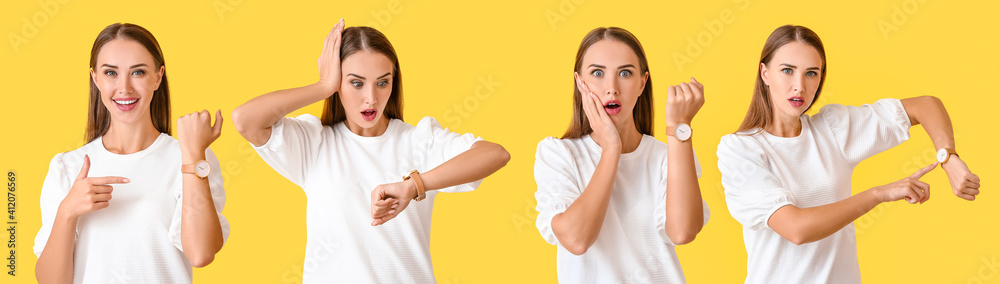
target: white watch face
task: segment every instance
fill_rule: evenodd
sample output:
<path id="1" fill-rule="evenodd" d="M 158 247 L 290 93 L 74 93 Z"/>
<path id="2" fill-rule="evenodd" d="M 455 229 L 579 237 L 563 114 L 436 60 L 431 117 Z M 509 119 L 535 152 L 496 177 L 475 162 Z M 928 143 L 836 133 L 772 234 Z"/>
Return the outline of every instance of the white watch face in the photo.
<path id="1" fill-rule="evenodd" d="M 202 160 L 199 161 L 194 164 L 194 171 L 196 175 L 203 178 L 208 176 L 211 170 L 210 166 L 206 161 Z"/>
<path id="2" fill-rule="evenodd" d="M 692 132 L 692 130 L 688 124 L 681 123 L 676 126 L 674 130 L 674 135 L 677 139 L 682 141 L 686 141 L 691 138 Z"/>
<path id="3" fill-rule="evenodd" d="M 950 155 L 946 149 L 942 148 L 943 149 L 939 149 L 936 155 L 938 163 L 943 163 L 948 160 L 949 155 Z"/>

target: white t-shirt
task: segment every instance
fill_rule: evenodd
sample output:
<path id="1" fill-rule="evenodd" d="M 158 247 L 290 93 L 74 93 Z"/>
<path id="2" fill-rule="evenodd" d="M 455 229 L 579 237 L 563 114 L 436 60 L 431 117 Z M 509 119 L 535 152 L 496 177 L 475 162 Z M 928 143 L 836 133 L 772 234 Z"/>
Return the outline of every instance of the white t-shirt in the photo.
<path id="1" fill-rule="evenodd" d="M 621 155 L 604 221 L 595 243 L 582 255 L 574 255 L 564 248 L 554 234 L 551 223 L 554 216 L 565 211 L 582 193 L 591 180 L 601 156 L 601 147 L 589 135 L 575 139 L 558 139 L 548 136 L 537 145 L 534 173 L 538 188 L 535 194 L 538 215 L 535 223 L 542 237 L 549 243 L 557 246 L 557 268 L 558 280 L 563 283 L 684 283 L 685 279 L 672 242 L 665 233 L 666 213 L 666 196 L 668 149 L 666 144 L 649 135 L 644 134 L 636 150 Z M 708 206 L 703 202 L 705 223 L 710 216 Z M 695 157 L 696 176 L 701 177 L 701 169 Z"/>
<path id="2" fill-rule="evenodd" d="M 776 210 L 787 205 L 805 208 L 820 206 L 843 200 L 851 196 L 851 179 L 853 170 L 862 160 L 902 143 L 909 138 L 909 119 L 900 101 L 896 99 L 882 99 L 870 105 L 859 106 L 827 105 L 811 117 L 803 114 L 800 118 L 802 127 L 800 136 L 787 138 L 774 136 L 764 131 L 751 135 L 755 130 L 727 135 L 721 139 L 717 155 L 728 207 L 733 217 L 742 224 L 748 262 L 746 283 L 860 283 L 860 274 L 853 222 L 833 234 L 818 241 L 797 245 L 783 238 L 768 226 L 767 221 Z"/>
<path id="3" fill-rule="evenodd" d="M 480 139 L 471 134 L 462 135 L 443 129 L 435 119 L 426 116 L 415 127 L 396 119 L 391 119 L 386 131 L 381 136 L 365 137 L 352 133 L 343 122 L 331 127 L 323 126 L 320 119 L 312 115 L 306 114 L 294 118 L 284 117 L 273 126 L 269 140 L 261 147 L 254 147 L 263 160 L 281 175 L 302 188 L 307 197 L 307 241 L 303 274 L 303 283 L 435 283 L 430 254 L 430 232 L 434 200 L 438 192 L 463 192 L 475 190 L 482 180 L 428 192 L 425 200 L 412 202 L 395 218 L 382 225 L 371 227 L 371 193 L 378 185 L 402 181 L 402 177 L 412 170 L 426 172 L 467 150 Z"/>
<path id="4" fill-rule="evenodd" d="M 129 184 L 114 184 L 109 207 L 85 214 L 78 219 L 74 257 L 73 283 L 192 283 L 192 266 L 182 251 L 181 234 L 183 180 L 180 144 L 172 136 L 161 133 L 149 147 L 136 153 L 122 155 L 109 152 L 104 147 L 100 137 L 78 149 L 55 155 L 50 164 L 48 173 L 43 184 L 40 199 L 42 226 L 35 238 L 34 254 L 40 256 L 49 237 L 59 206 L 70 190 L 83 165 L 84 156 L 89 154 L 91 165 L 87 177 L 119 176 L 131 179 Z M 218 159 L 209 148 L 205 157 L 213 169 L 208 178 L 213 199 L 225 241 L 229 234 L 229 224 L 221 212 L 226 201 Z"/>

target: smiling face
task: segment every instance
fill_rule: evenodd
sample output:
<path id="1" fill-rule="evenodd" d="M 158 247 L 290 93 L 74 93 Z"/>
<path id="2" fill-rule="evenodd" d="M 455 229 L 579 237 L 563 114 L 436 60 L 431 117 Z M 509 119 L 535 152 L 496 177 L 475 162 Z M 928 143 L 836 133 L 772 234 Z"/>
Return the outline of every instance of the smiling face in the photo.
<path id="1" fill-rule="evenodd" d="M 347 125 L 352 132 L 365 136 L 373 136 L 381 134 L 388 125 L 388 119 L 384 113 L 385 108 L 392 92 L 394 66 L 388 57 L 380 53 L 364 50 L 350 55 L 341 62 L 343 76 L 339 92 L 340 100 L 345 110 Z"/>
<path id="2" fill-rule="evenodd" d="M 110 41 L 102 47 L 97 57 L 96 65 L 91 71 L 91 78 L 99 90 L 102 103 L 109 113 L 112 124 L 123 123 L 129 124 L 138 123 L 151 123 L 150 106 L 154 93 L 159 87 L 164 70 L 155 61 L 150 53 L 140 44 L 134 40 L 124 39 L 116 39 Z"/>
<path id="3" fill-rule="evenodd" d="M 581 70 L 577 70 L 585 84 L 595 93 L 609 115 L 616 125 L 633 122 L 633 110 L 639 97 L 642 93 L 648 76 L 648 72 L 641 72 L 638 57 L 628 45 L 616 40 L 604 39 L 595 43 L 588 48 L 582 59 Z"/>
<path id="4" fill-rule="evenodd" d="M 776 119 L 798 117 L 802 114 L 812 105 L 821 82 L 823 63 L 822 57 L 815 47 L 799 41 L 793 41 L 778 48 L 770 62 L 760 64 L 761 76 L 767 87 Z"/>

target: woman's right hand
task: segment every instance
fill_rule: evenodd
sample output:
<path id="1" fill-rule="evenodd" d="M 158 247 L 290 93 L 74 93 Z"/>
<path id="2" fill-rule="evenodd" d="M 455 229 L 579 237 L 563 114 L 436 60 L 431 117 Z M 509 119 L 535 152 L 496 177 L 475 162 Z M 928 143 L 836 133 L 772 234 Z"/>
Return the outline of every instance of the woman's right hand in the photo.
<path id="1" fill-rule="evenodd" d="M 911 204 L 926 202 L 930 197 L 930 186 L 926 183 L 918 180 L 924 175 L 934 169 L 937 165 L 936 161 L 935 163 L 926 167 L 920 169 L 912 175 L 900 180 L 883 186 L 877 187 L 881 202 L 889 202 L 904 199 Z"/>
<path id="2" fill-rule="evenodd" d="M 581 93 L 582 101 L 582 107 L 592 129 L 591 136 L 603 150 L 613 151 L 620 154 L 621 148 L 621 139 L 613 121 L 604 109 L 604 106 L 600 99 L 593 93 L 580 77 L 575 71 L 574 76 L 576 80 L 577 86 Z"/>
<path id="3" fill-rule="evenodd" d="M 122 184 L 131 182 L 127 178 L 114 176 L 100 177 L 87 177 L 90 166 L 90 157 L 85 155 L 83 165 L 69 192 L 60 204 L 58 211 L 64 216 L 75 219 L 86 214 L 100 209 L 107 208 L 111 199 L 112 187 L 110 184 Z"/>
<path id="4" fill-rule="evenodd" d="M 331 95 L 339 90 L 342 79 L 340 53 L 342 41 L 342 36 L 345 24 L 344 19 L 342 18 L 333 28 L 326 38 L 324 44 L 321 54 L 318 60 L 319 73 L 320 77 L 319 83 L 329 90 L 332 90 L 328 93 Z"/>

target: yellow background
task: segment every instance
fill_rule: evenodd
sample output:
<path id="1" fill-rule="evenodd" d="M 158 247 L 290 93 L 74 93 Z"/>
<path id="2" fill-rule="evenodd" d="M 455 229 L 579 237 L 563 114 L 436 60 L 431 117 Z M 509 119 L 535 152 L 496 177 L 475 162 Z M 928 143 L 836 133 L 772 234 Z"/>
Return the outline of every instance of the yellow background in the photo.
<path id="1" fill-rule="evenodd" d="M 387 35 L 399 53 L 405 84 L 405 121 L 414 123 L 424 116 L 433 116 L 455 132 L 471 132 L 504 145 L 512 155 L 510 163 L 471 193 L 441 195 L 436 205 L 431 244 L 436 278 L 443 283 L 491 283 L 556 282 L 555 247 L 544 242 L 535 228 L 533 165 L 535 146 L 544 137 L 561 135 L 571 114 L 572 70 L 576 48 L 587 31 L 598 26 L 620 26 L 633 32 L 646 48 L 655 85 L 656 136 L 663 138 L 663 89 L 694 76 L 706 85 L 706 104 L 694 121 L 694 145 L 704 171 L 699 184 L 713 215 L 694 243 L 676 249 L 690 283 L 739 283 L 745 276 L 746 257 L 740 226 L 727 212 L 715 155 L 720 136 L 734 131 L 747 109 L 762 43 L 773 29 L 788 22 L 813 28 L 824 40 L 829 62 L 828 84 L 813 111 L 828 103 L 859 105 L 882 98 L 936 95 L 944 101 L 954 121 L 958 152 L 985 184 L 978 201 L 968 203 L 954 196 L 941 169 L 924 177 L 935 192 L 929 203 L 917 206 L 899 202 L 882 205 L 855 222 L 863 281 L 872 283 L 1000 283 L 996 262 L 1000 249 L 1000 200 L 993 185 L 998 173 L 996 144 L 996 78 L 1000 77 L 997 33 L 1000 4 L 994 1 L 931 1 L 919 0 L 859 1 L 661 1 L 642 3 L 579 0 L 467 1 L 379 0 L 375 1 L 174 1 L 169 4 L 122 1 L 5 1 L 0 10 L 0 84 L 3 88 L 0 168 L 18 173 L 18 276 L 0 275 L 3 283 L 34 283 L 33 239 L 40 224 L 37 196 L 52 155 L 83 146 L 89 52 L 96 34 L 109 23 L 132 22 L 148 28 L 158 39 L 166 56 L 174 117 L 197 110 L 221 108 L 227 119 L 233 108 L 255 96 L 274 90 L 305 85 L 317 79 L 316 62 L 324 37 L 341 16 L 349 26 L 371 24 Z M 211 266 L 194 270 L 196 283 L 292 283 L 300 281 L 305 243 L 304 193 L 268 167 L 227 121 L 221 138 L 211 146 L 223 164 L 228 199 L 224 213 L 231 223 L 232 235 Z M 855 192 L 900 179 L 934 160 L 932 145 L 921 127 L 911 128 L 911 140 L 860 164 L 853 177 Z M 321 113 L 319 103 L 290 114 Z M 24 37 L 27 41 L 11 44 L 11 35 Z M 24 33 L 26 20 L 38 31 Z M 679 56 L 692 60 L 678 65 Z"/>

